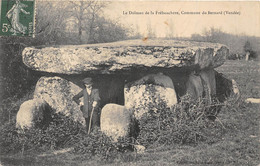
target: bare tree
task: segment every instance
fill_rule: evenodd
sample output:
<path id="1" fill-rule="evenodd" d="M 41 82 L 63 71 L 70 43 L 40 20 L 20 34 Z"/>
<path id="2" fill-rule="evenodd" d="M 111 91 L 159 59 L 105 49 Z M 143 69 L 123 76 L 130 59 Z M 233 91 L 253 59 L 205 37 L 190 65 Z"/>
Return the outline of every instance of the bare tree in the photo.
<path id="1" fill-rule="evenodd" d="M 65 7 L 60 4 L 63 3 L 58 1 L 56 2 L 41 1 L 37 4 L 38 6 L 36 17 L 37 17 L 36 22 L 37 20 L 36 29 L 36 37 L 33 41 L 36 45 L 41 43 L 46 44 L 61 44 L 66 36 L 65 33 L 66 22 L 65 21 L 69 16 L 67 12 L 66 11 L 66 5 Z"/>
<path id="2" fill-rule="evenodd" d="M 105 2 L 88 0 L 86 1 L 70 1 L 70 7 L 69 12 L 71 13 L 71 17 L 75 18 L 74 21 L 74 22 L 77 26 L 78 38 L 78 42 L 81 43 L 83 42 L 82 36 L 83 38 L 83 32 L 85 31 L 88 37 L 87 42 L 90 43 L 95 43 L 95 42 L 94 38 L 95 34 L 93 34 L 95 28 L 97 28 L 95 22 L 95 21 L 97 17 L 102 11 L 102 10 L 106 5 L 107 3 Z"/>
<path id="3" fill-rule="evenodd" d="M 95 25 L 95 22 L 98 16 L 102 11 L 102 10 L 106 5 L 106 3 L 98 1 L 93 2 L 90 6 L 90 10 L 89 13 L 90 17 L 88 23 L 89 21 L 88 36 L 88 43 L 94 43 L 96 42 L 94 36 L 95 36 L 94 29 L 99 27 L 97 26 L 99 25 Z"/>
<path id="4" fill-rule="evenodd" d="M 74 20 L 75 22 L 73 23 L 77 24 L 78 38 L 78 42 L 81 43 L 82 43 L 82 34 L 84 27 L 86 23 L 86 20 L 89 14 L 90 7 L 93 3 L 94 5 L 94 1 L 70 1 L 69 8 L 69 10 L 67 10 L 71 13 L 71 17 L 74 17 L 73 21 Z"/>
<path id="5" fill-rule="evenodd" d="M 92 33 L 93 37 L 93 41 L 101 43 L 110 42 L 126 39 L 128 37 L 127 34 L 129 30 L 121 25 L 118 21 L 114 21 L 106 19 L 103 17 L 98 17 L 100 16 L 96 17 L 96 21 L 95 22 L 96 28 L 93 29 Z"/>

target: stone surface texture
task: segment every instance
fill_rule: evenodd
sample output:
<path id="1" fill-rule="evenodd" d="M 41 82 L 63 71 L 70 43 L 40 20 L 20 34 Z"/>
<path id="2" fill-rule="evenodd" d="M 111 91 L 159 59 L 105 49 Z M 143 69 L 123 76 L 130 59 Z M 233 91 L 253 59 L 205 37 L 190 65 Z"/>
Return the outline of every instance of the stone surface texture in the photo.
<path id="1" fill-rule="evenodd" d="M 61 113 L 65 115 L 66 116 L 71 116 L 74 120 L 79 122 L 84 125 L 85 123 L 85 119 L 84 119 L 79 107 L 73 100 L 73 96 L 80 92 L 81 88 L 69 81 L 59 77 L 41 77 L 38 81 L 36 85 L 34 94 L 34 98 L 38 98 L 42 99 L 48 103 L 53 110 L 57 113 Z"/>
<path id="2" fill-rule="evenodd" d="M 48 105 L 44 100 L 37 98 L 39 99 L 34 99 L 26 101 L 21 105 L 16 117 L 16 127 L 24 129 L 24 128 L 28 128 L 28 129 L 35 126 L 35 123 L 38 122 L 42 121 L 44 116 L 44 111 L 47 105 Z"/>
<path id="3" fill-rule="evenodd" d="M 142 115 L 152 109 L 155 113 L 160 106 L 161 105 L 163 105 L 170 108 L 174 106 L 177 102 L 177 98 L 175 90 L 171 79 L 167 76 L 160 73 L 156 74 L 151 74 L 144 77 L 132 83 L 128 83 L 125 87 L 124 89 L 125 103 L 125 107 L 130 110 L 133 110 L 135 118 L 138 120 L 142 117 Z"/>
<path id="4" fill-rule="evenodd" d="M 119 137 L 121 137 L 128 136 L 130 132 L 131 118 L 131 112 L 128 110 L 123 106 L 115 104 L 106 104 L 101 111 L 100 125 L 101 131 L 105 133 L 107 136 L 111 136 L 114 142 L 115 141 L 116 142 Z"/>
<path id="5" fill-rule="evenodd" d="M 225 75 L 216 71 L 215 70 L 216 87 L 216 94 L 220 102 L 224 102 L 228 97 L 235 95 L 236 97 L 240 97 L 240 94 L 238 86 L 235 80 L 231 79 L 230 79 Z"/>
<path id="6" fill-rule="evenodd" d="M 191 73 L 189 76 L 189 78 L 186 84 L 187 89 L 187 93 L 194 99 L 200 98 L 201 97 L 209 99 L 211 99 L 211 97 L 216 95 L 216 86 L 215 71 L 212 69 L 206 69 L 208 70 L 204 70 L 194 73 L 196 72 Z"/>
<path id="7" fill-rule="evenodd" d="M 186 41 L 164 40 L 128 40 L 119 42 L 85 45 L 71 45 L 51 47 L 44 47 L 40 48 L 30 47 L 25 48 L 22 53 L 24 64 L 30 68 L 39 71 L 64 74 L 79 74 L 84 72 L 88 72 L 106 74 L 115 73 L 122 70 L 124 71 L 128 71 L 134 68 L 146 68 L 148 69 L 152 67 L 164 68 L 197 66 L 201 69 L 209 67 L 211 68 L 215 68 L 223 64 L 229 52 L 228 48 L 223 45 L 215 43 L 196 42 Z"/>
<path id="8" fill-rule="evenodd" d="M 195 74 L 196 73 L 191 73 L 189 76 L 189 78 L 187 82 L 186 81 L 186 86 L 187 94 L 188 94 L 194 99 L 198 98 L 203 96 L 203 92 L 204 90 L 202 80 L 200 76 Z"/>

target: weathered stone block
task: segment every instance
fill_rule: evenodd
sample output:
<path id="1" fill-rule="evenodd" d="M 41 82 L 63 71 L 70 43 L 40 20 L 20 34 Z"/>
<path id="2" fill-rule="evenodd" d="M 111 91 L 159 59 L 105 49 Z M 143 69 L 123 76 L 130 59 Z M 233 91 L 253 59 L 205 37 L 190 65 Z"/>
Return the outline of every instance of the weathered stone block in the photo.
<path id="1" fill-rule="evenodd" d="M 73 96 L 80 92 L 81 88 L 69 81 L 59 77 L 41 77 L 38 81 L 36 85 L 34 94 L 34 98 L 38 98 L 42 99 L 47 102 L 56 113 L 61 113 L 65 115 L 65 116 L 69 116 L 73 118 L 74 120 L 79 122 L 84 125 L 85 123 L 85 119 L 84 119 L 79 107 L 73 100 Z"/>
<path id="2" fill-rule="evenodd" d="M 206 70 L 202 70 L 198 72 L 192 72 L 189 76 L 189 78 L 187 82 L 186 81 L 187 92 L 192 98 L 196 99 L 201 97 L 209 99 L 211 99 L 211 97 L 216 95 L 216 86 L 215 71 L 212 69 L 208 69 Z"/>
<path id="3" fill-rule="evenodd" d="M 189 76 L 189 78 L 186 84 L 187 89 L 187 93 L 192 96 L 192 98 L 196 99 L 200 97 L 210 99 L 213 97 L 217 97 L 217 98 L 219 102 L 223 102 L 229 97 L 232 95 L 236 95 L 239 97 L 240 94 L 238 86 L 235 80 L 231 80 L 227 78 L 224 74 L 216 72 L 215 70 L 211 69 L 206 69 L 208 70 L 204 70 L 197 72 L 198 73 L 192 72 Z"/>
<path id="4" fill-rule="evenodd" d="M 77 74 L 85 72 L 100 73 L 100 74 L 104 73 L 108 74 L 115 73 L 119 71 L 130 71 L 136 68 L 148 69 L 152 67 L 164 68 L 183 67 L 188 67 L 197 66 L 201 69 L 208 68 L 214 68 L 223 64 L 229 52 L 226 46 L 220 44 L 214 43 L 197 42 L 187 41 L 163 40 L 149 40 L 145 42 L 141 40 L 130 40 L 111 43 L 109 43 L 72 46 L 63 46 L 39 48 L 28 47 L 23 50 L 23 61 L 25 65 L 34 70 L 52 73 L 71 74 Z"/>
<path id="5" fill-rule="evenodd" d="M 125 107 L 129 109 L 134 111 L 134 115 L 136 119 L 140 119 L 144 113 L 148 112 L 150 110 L 157 111 L 156 108 L 159 108 L 159 105 L 165 105 L 165 106 L 170 108 L 174 106 L 177 102 L 177 98 L 172 81 L 169 77 L 160 73 L 158 74 L 154 74 L 148 75 L 132 83 L 130 83 L 126 85 L 124 90 L 125 98 Z"/>
<path id="6" fill-rule="evenodd" d="M 16 127 L 23 129 L 26 128 L 30 128 L 35 127 L 36 123 L 39 123 L 45 120 L 46 121 L 51 120 L 45 118 L 51 118 L 47 116 L 50 115 L 50 111 L 51 111 L 49 106 L 44 100 L 37 98 L 38 99 L 34 99 L 26 101 L 21 105 L 16 117 Z"/>
<path id="7" fill-rule="evenodd" d="M 216 94 L 216 86 L 215 71 L 212 69 L 209 69 L 205 70 L 200 71 L 200 73 L 199 73 L 201 77 L 201 78 L 205 85 L 204 85 L 208 92 L 206 92 L 207 97 L 210 98 L 211 96 L 215 96 Z"/>
<path id="8" fill-rule="evenodd" d="M 187 90 L 187 94 L 188 94 L 194 99 L 196 99 L 203 96 L 203 92 L 204 90 L 202 81 L 200 76 L 195 74 L 196 73 L 191 73 L 189 76 L 189 78 L 186 84 Z"/>
<path id="9" fill-rule="evenodd" d="M 116 142 L 119 137 L 122 137 L 129 136 L 130 132 L 131 118 L 131 112 L 128 110 L 123 106 L 115 104 L 108 104 L 104 106 L 101 112 L 101 116 L 100 123 L 101 131 L 105 133 L 107 136 L 111 136 L 114 142 L 115 141 Z"/>
<path id="10" fill-rule="evenodd" d="M 231 79 L 233 80 L 228 79 L 224 74 L 220 73 L 219 73 L 215 71 L 216 79 L 216 95 L 219 101 L 222 102 L 226 100 L 226 98 L 231 97 L 229 96 L 236 95 L 238 97 L 240 97 L 240 94 L 238 86 L 235 80 Z"/>

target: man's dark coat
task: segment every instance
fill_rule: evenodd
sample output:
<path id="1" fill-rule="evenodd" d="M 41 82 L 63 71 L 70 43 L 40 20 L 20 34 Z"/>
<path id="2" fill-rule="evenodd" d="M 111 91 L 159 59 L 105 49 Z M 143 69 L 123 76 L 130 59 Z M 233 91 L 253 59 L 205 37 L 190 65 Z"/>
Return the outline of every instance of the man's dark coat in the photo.
<path id="1" fill-rule="evenodd" d="M 95 109 L 99 108 L 99 100 L 100 102 L 99 90 L 97 89 L 92 89 L 91 92 L 90 96 L 89 94 L 88 94 L 86 89 L 81 90 L 78 94 L 73 97 L 73 100 L 78 104 L 80 104 L 80 100 L 79 100 L 82 96 L 83 98 L 84 105 L 82 110 L 81 110 L 83 114 L 84 119 L 85 118 L 88 118 L 90 116 L 92 109 L 92 105 L 95 100 L 97 103 L 97 105 Z M 95 111 L 97 111 L 96 109 Z"/>

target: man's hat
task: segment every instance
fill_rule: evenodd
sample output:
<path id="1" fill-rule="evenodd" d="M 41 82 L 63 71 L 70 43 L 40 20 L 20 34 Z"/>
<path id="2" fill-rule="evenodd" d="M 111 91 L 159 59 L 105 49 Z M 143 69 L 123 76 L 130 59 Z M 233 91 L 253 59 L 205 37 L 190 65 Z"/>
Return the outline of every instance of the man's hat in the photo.
<path id="1" fill-rule="evenodd" d="M 92 85 L 93 84 L 92 79 L 93 78 L 88 77 L 84 79 L 83 80 L 84 85 L 85 84 Z"/>

